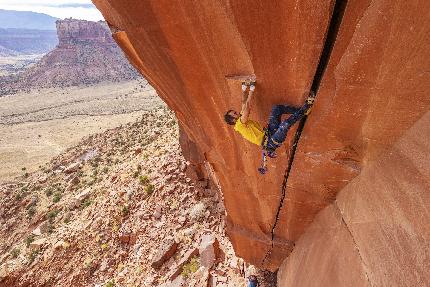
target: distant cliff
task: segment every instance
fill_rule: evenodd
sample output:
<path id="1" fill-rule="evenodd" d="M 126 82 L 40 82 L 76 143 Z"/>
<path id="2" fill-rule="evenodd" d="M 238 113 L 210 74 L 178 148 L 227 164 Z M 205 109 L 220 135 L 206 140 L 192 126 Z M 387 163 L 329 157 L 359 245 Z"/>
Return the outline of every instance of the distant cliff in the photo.
<path id="1" fill-rule="evenodd" d="M 53 49 L 58 44 L 58 40 L 57 35 L 54 30 L 44 30 L 24 29 L 20 29 L 12 28 L 4 29 L 0 28 L 0 56 L 6 56 L 24 54 L 43 54 L 47 53 Z"/>
<path id="2" fill-rule="evenodd" d="M 20 11 L 8 10 L 0 9 L 0 28 L 7 29 L 11 28 L 16 29 L 44 30 L 56 31 L 56 21 L 58 18 L 53 17 L 46 14 L 33 12 L 29 11 Z"/>
<path id="3" fill-rule="evenodd" d="M 58 87 L 97 83 L 104 81 L 120 81 L 129 79 L 133 79 L 139 76 L 135 70 L 126 59 L 123 53 L 118 47 L 111 37 L 109 29 L 105 23 L 70 19 L 57 21 L 57 31 L 59 43 L 57 47 L 41 59 L 37 64 L 25 71 L 15 76 L 0 78 L 0 95 L 10 94 L 20 90 L 27 90 L 33 88 Z"/>

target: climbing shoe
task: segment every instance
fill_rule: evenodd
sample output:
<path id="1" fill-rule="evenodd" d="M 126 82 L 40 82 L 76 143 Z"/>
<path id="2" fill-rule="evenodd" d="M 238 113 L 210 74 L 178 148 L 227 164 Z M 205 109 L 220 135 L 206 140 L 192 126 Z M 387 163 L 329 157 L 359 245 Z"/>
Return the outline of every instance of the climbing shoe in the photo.
<path id="1" fill-rule="evenodd" d="M 273 150 L 267 150 L 267 156 L 270 158 L 276 158 L 277 156 L 276 152 Z"/>
<path id="2" fill-rule="evenodd" d="M 242 91 L 245 92 L 247 88 L 247 85 L 244 83 L 242 83 Z"/>
<path id="3" fill-rule="evenodd" d="M 305 115 L 309 115 L 311 112 L 315 99 L 315 94 L 312 90 L 309 94 L 308 98 L 306 100 L 305 106 L 306 105 L 308 106 L 305 112 L 304 113 Z"/>

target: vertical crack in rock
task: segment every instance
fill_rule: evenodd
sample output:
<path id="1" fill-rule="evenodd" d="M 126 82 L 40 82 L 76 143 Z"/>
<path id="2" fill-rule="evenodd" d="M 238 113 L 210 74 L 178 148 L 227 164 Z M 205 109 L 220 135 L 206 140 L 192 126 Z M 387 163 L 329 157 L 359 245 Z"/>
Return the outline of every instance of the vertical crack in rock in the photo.
<path id="1" fill-rule="evenodd" d="M 311 91 L 315 93 L 316 97 L 322 79 L 330 58 L 337 36 L 348 0 L 335 0 L 335 3 L 328 28 L 324 45 L 311 87 Z M 271 246 L 262 261 L 262 266 L 265 266 L 266 261 L 268 260 L 274 248 L 275 230 L 279 220 L 279 216 L 283 206 L 286 195 L 287 184 L 294 160 L 295 155 L 299 141 L 308 116 L 304 116 L 300 121 L 291 146 L 289 152 L 289 161 L 285 172 L 281 190 L 281 196 L 279 204 L 271 231 Z"/>
<path id="2" fill-rule="evenodd" d="M 352 232 L 345 220 L 342 212 L 337 204 L 337 203 L 336 199 L 333 203 L 333 205 L 340 216 L 342 225 L 344 225 L 350 236 L 356 250 L 357 250 L 358 256 L 363 267 L 365 276 L 369 284 L 369 286 L 373 287 L 374 286 L 371 281 L 368 274 L 368 268 L 364 261 L 359 248 L 358 244 L 357 244 Z"/>

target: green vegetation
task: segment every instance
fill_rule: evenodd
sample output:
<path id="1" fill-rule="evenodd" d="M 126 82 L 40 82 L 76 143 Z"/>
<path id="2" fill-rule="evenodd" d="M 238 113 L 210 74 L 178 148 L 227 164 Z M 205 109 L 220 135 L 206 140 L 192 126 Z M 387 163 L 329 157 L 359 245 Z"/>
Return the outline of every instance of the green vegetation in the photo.
<path id="1" fill-rule="evenodd" d="M 15 196 L 15 200 L 20 201 L 20 200 L 28 195 L 28 188 L 26 187 L 22 187 Z"/>
<path id="2" fill-rule="evenodd" d="M 26 247 L 28 248 L 30 245 L 34 240 L 34 235 L 30 235 L 25 239 Z"/>
<path id="3" fill-rule="evenodd" d="M 16 248 L 12 250 L 11 253 L 12 258 L 14 258 L 14 259 L 18 257 L 20 253 L 20 249 Z"/>
<path id="4" fill-rule="evenodd" d="M 115 285 L 115 281 L 113 280 L 109 281 L 108 281 L 105 286 L 106 287 L 114 287 Z"/>
<path id="5" fill-rule="evenodd" d="M 189 262 L 184 265 L 182 269 L 181 275 L 186 278 L 197 271 L 200 267 L 199 261 L 197 257 L 192 257 Z"/>
<path id="6" fill-rule="evenodd" d="M 125 205 L 125 207 L 124 205 L 121 211 L 121 212 L 123 216 L 127 216 L 129 213 L 129 207 Z"/>
<path id="7" fill-rule="evenodd" d="M 152 184 L 147 184 L 149 185 L 145 186 L 145 190 L 144 188 L 145 193 L 149 196 L 150 195 L 154 192 L 155 188 L 156 187 Z"/>
<path id="8" fill-rule="evenodd" d="M 36 213 L 36 209 L 34 205 L 32 206 L 30 206 L 27 211 L 28 217 L 31 217 L 29 218 L 34 217 L 32 216 Z"/>
<path id="9" fill-rule="evenodd" d="M 31 252 L 28 258 L 28 260 L 29 264 L 33 263 L 33 262 L 37 256 L 39 252 L 35 250 Z"/>
<path id="10" fill-rule="evenodd" d="M 81 207 L 84 208 L 85 208 L 91 205 L 92 203 L 93 202 L 89 199 L 86 199 L 86 200 L 82 202 Z"/>
<path id="11" fill-rule="evenodd" d="M 59 202 L 62 196 L 61 195 L 59 192 L 56 192 L 53 197 L 53 199 L 52 199 L 54 203 L 55 203 Z"/>
<path id="12" fill-rule="evenodd" d="M 49 187 L 45 189 L 44 192 L 47 197 L 50 197 L 53 193 L 53 191 L 51 187 Z"/>
<path id="13" fill-rule="evenodd" d="M 145 185 L 147 185 L 150 181 L 148 176 L 146 175 L 141 175 L 140 177 L 139 175 L 139 180 L 140 184 Z"/>
<path id="14" fill-rule="evenodd" d="M 48 212 L 47 216 L 50 223 L 54 222 L 53 221 L 60 211 L 58 210 L 53 210 L 49 212 Z"/>

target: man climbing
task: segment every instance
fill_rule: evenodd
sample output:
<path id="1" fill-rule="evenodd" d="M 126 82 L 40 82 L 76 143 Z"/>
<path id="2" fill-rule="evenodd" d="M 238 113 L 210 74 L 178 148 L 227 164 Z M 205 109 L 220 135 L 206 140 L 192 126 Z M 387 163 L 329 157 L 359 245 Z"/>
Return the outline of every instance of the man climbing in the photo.
<path id="1" fill-rule="evenodd" d="M 267 171 L 266 162 L 266 155 L 271 158 L 277 157 L 276 156 L 275 150 L 285 141 L 288 130 L 305 115 L 309 114 L 311 108 L 314 100 L 314 94 L 311 93 L 303 106 L 299 108 L 286 105 L 277 105 L 273 106 L 272 111 L 269 118 L 268 127 L 264 130 L 259 123 L 248 118 L 251 110 L 251 105 L 250 105 L 255 88 L 255 82 L 245 83 L 242 83 L 242 107 L 239 115 L 235 110 L 228 110 L 224 116 L 224 118 L 227 124 L 234 125 L 234 129 L 242 135 L 247 140 L 263 148 L 263 162 L 259 172 L 263 174 Z M 281 121 L 282 114 L 291 114 L 291 116 L 285 120 Z M 249 93 L 246 93 L 249 86 Z"/>
<path id="2" fill-rule="evenodd" d="M 259 283 L 257 277 L 254 275 L 250 275 L 249 277 L 248 275 L 247 282 L 247 287 L 258 287 L 259 285 Z"/>

